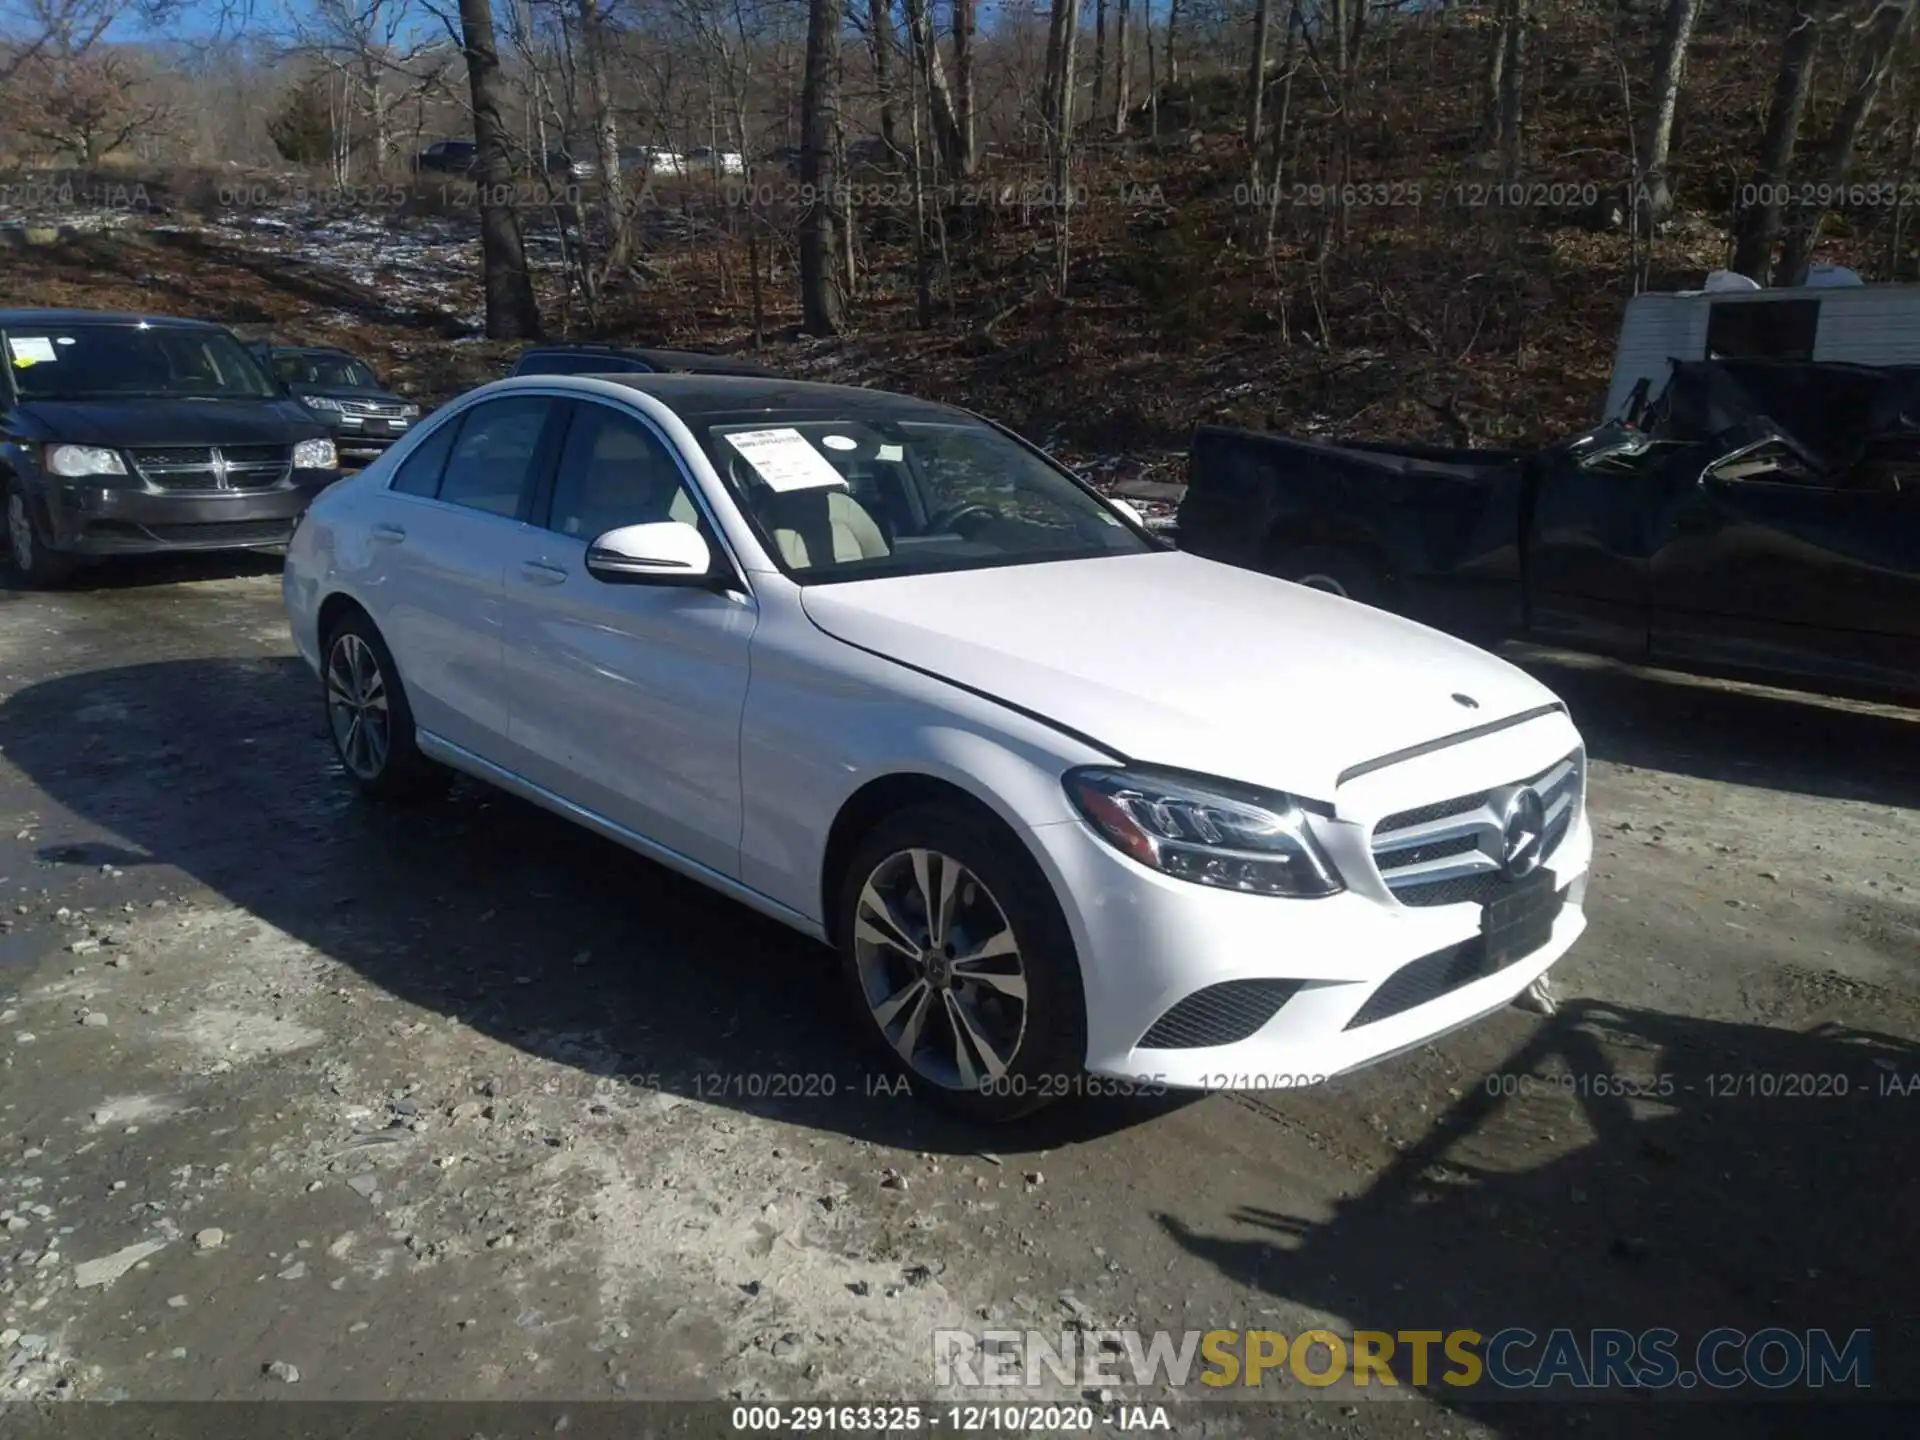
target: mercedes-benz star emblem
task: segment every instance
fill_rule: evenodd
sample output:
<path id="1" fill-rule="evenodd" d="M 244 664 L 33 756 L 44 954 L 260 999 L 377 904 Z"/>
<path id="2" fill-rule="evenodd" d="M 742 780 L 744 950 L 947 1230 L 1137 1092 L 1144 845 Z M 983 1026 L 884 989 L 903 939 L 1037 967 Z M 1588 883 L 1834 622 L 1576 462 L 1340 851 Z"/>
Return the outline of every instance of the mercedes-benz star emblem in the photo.
<path id="1" fill-rule="evenodd" d="M 1516 880 L 1526 877 L 1538 869 L 1544 859 L 1544 805 L 1539 792 L 1531 787 L 1522 787 L 1510 792 L 1501 809 L 1500 816 L 1502 839 L 1502 868 L 1508 878 Z"/>
<path id="2" fill-rule="evenodd" d="M 229 485 L 229 463 L 219 449 L 211 449 L 210 460 L 210 468 L 217 488 L 226 489 Z"/>

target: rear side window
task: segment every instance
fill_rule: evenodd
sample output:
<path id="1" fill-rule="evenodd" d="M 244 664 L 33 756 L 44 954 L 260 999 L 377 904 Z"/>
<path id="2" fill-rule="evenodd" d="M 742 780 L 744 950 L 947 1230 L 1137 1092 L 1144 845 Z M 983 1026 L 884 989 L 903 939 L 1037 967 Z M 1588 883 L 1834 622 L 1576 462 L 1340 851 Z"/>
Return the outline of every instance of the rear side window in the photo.
<path id="1" fill-rule="evenodd" d="M 517 518 L 532 488 L 541 461 L 540 439 L 553 410 L 553 402 L 544 396 L 504 398 L 479 404 L 467 412 L 443 473 L 438 499 L 507 518 Z"/>
<path id="2" fill-rule="evenodd" d="M 398 466 L 391 482 L 391 488 L 396 491 L 431 499 L 438 495 L 448 456 L 465 417 L 460 416 L 434 430 Z"/>

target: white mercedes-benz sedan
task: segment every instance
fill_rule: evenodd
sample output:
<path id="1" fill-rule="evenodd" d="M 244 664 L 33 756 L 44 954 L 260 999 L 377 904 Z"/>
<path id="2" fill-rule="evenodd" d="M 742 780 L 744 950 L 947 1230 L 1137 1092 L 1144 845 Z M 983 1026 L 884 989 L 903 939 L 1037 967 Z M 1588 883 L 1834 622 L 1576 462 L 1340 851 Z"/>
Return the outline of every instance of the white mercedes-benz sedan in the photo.
<path id="1" fill-rule="evenodd" d="M 1417 1045 L 1516 999 L 1580 934 L 1590 851 L 1583 744 L 1561 701 L 1516 667 L 1436 631 L 1330 594 L 1177 552 L 1022 439 L 968 412 L 883 392 L 759 378 L 651 376 L 521 378 L 487 385 L 446 406 L 370 467 L 322 492 L 291 539 L 283 589 L 295 643 L 317 673 L 338 758 L 365 792 L 401 795 L 460 770 L 568 817 L 837 948 L 856 1021 L 916 1091 L 980 1119 L 1005 1119 L 1082 1089 L 1264 1088 L 1307 1085 Z"/>

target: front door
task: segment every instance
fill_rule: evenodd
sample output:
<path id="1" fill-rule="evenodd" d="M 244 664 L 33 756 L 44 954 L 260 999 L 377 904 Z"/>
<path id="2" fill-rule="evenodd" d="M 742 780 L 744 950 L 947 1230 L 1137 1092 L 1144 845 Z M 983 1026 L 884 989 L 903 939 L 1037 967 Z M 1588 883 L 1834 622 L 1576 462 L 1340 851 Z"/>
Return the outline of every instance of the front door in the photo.
<path id="1" fill-rule="evenodd" d="M 624 525 L 673 520 L 696 525 L 719 554 L 719 542 L 694 500 L 691 481 L 664 440 L 640 418 L 607 402 L 576 401 L 541 528 L 526 533 L 505 569 L 505 661 L 512 702 L 511 739 L 526 779 L 661 846 L 728 876 L 738 876 L 742 810 L 738 737 L 749 676 L 749 648 L 758 612 L 746 596 L 678 586 L 603 582 L 584 568 L 588 542 Z"/>

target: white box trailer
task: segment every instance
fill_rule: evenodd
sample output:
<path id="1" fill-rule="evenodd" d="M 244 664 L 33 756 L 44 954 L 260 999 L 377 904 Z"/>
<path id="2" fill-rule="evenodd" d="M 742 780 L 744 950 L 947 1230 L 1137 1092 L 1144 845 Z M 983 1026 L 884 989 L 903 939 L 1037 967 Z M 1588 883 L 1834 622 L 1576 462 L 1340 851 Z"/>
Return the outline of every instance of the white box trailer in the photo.
<path id="1" fill-rule="evenodd" d="M 1628 302 L 1602 421 L 1624 418 L 1638 382 L 1646 378 L 1648 401 L 1665 389 L 1671 361 L 1719 358 L 1769 358 L 1879 365 L 1920 365 L 1920 284 L 1835 284 L 1767 289 L 1717 289 L 1711 284 L 1700 292 L 1638 295 Z"/>

